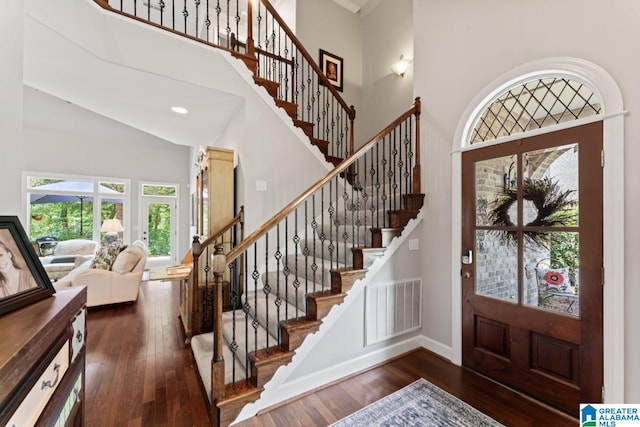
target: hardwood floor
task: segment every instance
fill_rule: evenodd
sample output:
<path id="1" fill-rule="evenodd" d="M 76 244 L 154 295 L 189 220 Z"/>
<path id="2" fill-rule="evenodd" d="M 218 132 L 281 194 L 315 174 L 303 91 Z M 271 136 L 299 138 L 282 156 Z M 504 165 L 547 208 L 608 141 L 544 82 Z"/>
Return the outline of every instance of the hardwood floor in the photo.
<path id="1" fill-rule="evenodd" d="M 178 287 L 170 282 L 143 282 L 137 304 L 90 310 L 87 322 L 87 364 L 85 425 L 90 426 L 208 426 L 208 418 L 196 372 L 196 367 L 189 348 L 182 345 L 184 338 L 177 315 L 178 299 Z M 507 426 L 578 426 L 578 420 L 549 408 L 463 368 L 456 366 L 425 350 L 417 350 L 402 357 L 295 399 L 238 424 L 239 427 L 262 427 L 325 426 L 389 394 L 422 377 L 473 406 Z"/>
<path id="2" fill-rule="evenodd" d="M 178 301 L 178 287 L 170 282 L 155 281 L 142 283 L 138 302 L 132 305 L 120 305 L 102 309 L 89 309 L 87 320 L 86 402 L 85 424 L 92 427 L 107 426 L 207 426 L 209 422 L 196 371 L 197 369 L 189 348 L 183 345 L 184 339 L 177 313 Z"/>

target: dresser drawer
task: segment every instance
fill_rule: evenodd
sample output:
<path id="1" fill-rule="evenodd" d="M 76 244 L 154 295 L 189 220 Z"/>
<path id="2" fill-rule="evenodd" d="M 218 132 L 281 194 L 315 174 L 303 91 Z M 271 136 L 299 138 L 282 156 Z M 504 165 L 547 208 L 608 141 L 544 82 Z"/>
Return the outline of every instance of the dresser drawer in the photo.
<path id="1" fill-rule="evenodd" d="M 69 366 L 69 341 L 65 341 L 61 348 L 31 389 L 7 424 L 7 426 L 14 427 L 33 426 L 46 405 L 50 397 L 55 391 L 66 372 Z"/>
<path id="2" fill-rule="evenodd" d="M 86 326 L 86 306 L 77 315 L 72 322 L 72 326 L 71 345 L 72 349 L 71 362 L 73 363 L 80 352 L 84 346 L 85 342 Z"/>

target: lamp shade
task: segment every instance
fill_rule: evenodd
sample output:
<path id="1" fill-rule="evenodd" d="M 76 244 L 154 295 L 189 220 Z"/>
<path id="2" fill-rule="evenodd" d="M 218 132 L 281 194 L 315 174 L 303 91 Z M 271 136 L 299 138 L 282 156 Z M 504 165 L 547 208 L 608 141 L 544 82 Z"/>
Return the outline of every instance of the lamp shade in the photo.
<path id="1" fill-rule="evenodd" d="M 106 219 L 103 223 L 101 228 L 101 232 L 110 233 L 116 233 L 123 232 L 124 230 L 120 220 L 116 218 L 112 218 L 114 219 Z"/>

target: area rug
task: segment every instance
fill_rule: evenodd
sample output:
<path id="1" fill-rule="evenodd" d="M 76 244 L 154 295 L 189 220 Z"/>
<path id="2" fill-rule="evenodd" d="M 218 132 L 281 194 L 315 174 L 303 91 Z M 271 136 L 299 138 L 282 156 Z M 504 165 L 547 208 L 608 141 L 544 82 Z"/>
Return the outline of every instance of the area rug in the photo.
<path id="1" fill-rule="evenodd" d="M 421 378 L 413 383 L 332 424 L 331 427 L 364 426 L 368 427 L 379 426 L 399 426 L 403 427 L 434 426 L 456 426 L 467 427 L 490 426 L 503 426 L 501 424 L 455 397 Z"/>

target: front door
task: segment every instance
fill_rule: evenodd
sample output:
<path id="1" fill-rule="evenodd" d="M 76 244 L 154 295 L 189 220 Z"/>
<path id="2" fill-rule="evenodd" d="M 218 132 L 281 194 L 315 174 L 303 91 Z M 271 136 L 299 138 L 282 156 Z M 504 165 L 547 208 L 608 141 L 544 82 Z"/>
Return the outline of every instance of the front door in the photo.
<path id="1" fill-rule="evenodd" d="M 463 207 L 462 267 L 463 329 L 463 364 L 486 375 L 571 414 L 578 415 L 580 402 L 601 402 L 603 381 L 602 292 L 603 281 L 602 154 L 602 123 L 598 122 L 552 133 L 465 152 L 462 157 Z"/>

